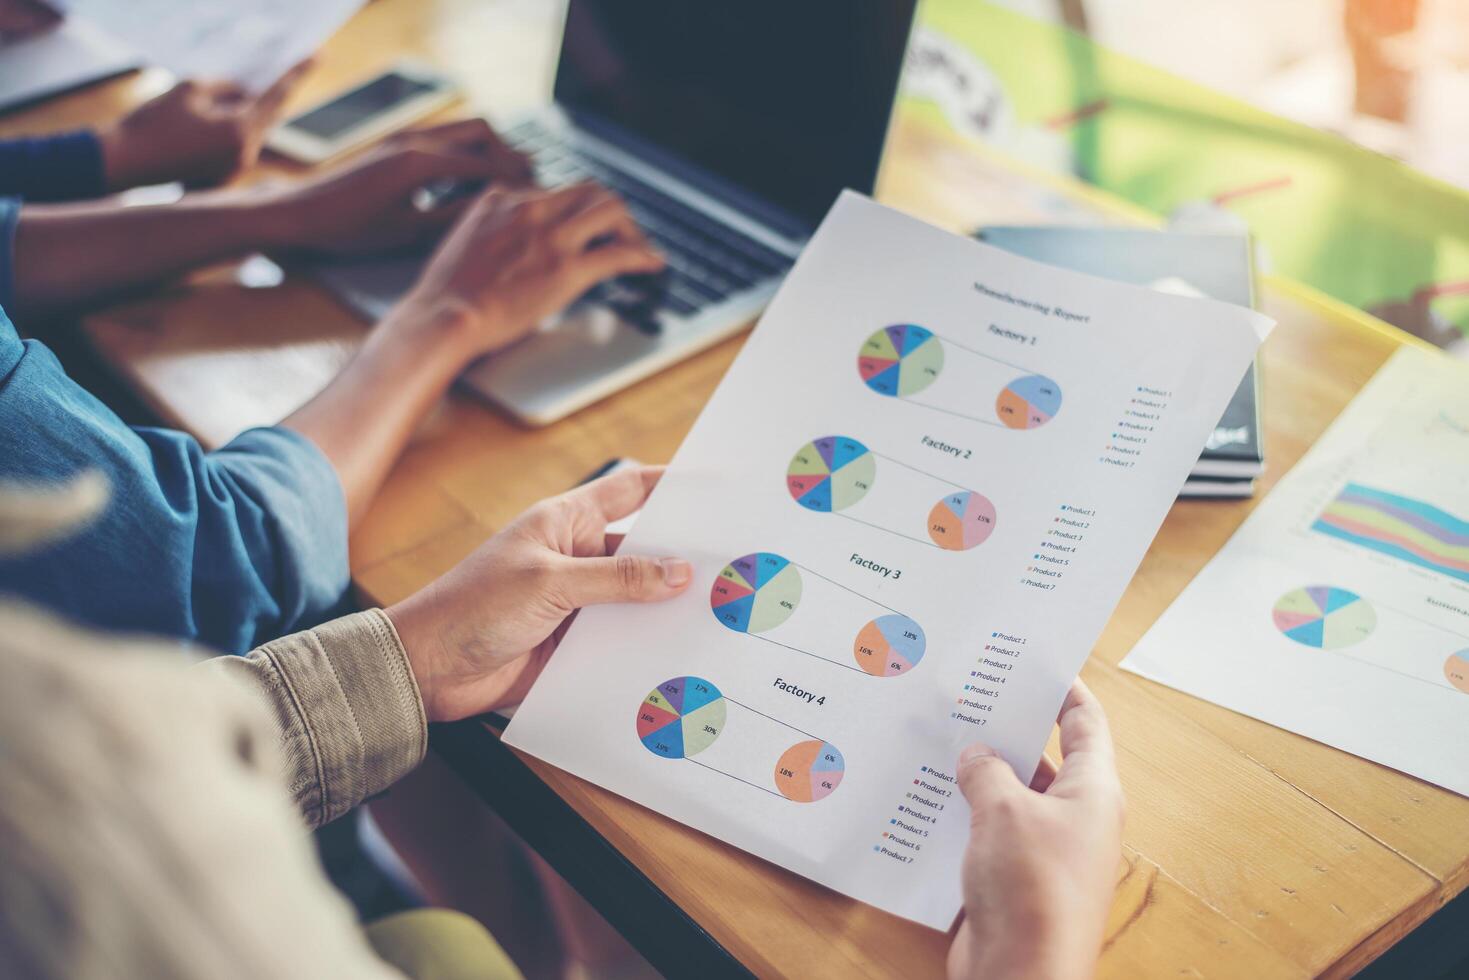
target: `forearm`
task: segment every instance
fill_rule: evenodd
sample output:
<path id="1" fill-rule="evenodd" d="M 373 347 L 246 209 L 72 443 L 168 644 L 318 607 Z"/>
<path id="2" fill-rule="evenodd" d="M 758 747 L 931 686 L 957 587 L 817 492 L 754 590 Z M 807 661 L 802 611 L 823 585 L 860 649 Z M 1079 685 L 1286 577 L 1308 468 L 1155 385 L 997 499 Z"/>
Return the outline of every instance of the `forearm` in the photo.
<path id="1" fill-rule="evenodd" d="M 1098 953 L 1095 945 L 1085 949 L 1076 949 L 1063 944 L 1052 946 L 1045 940 L 1026 941 L 1018 937 L 1008 937 L 993 943 L 974 941 L 965 958 L 965 971 L 959 975 L 950 969 L 950 980 L 1086 980 L 1094 976 Z"/>
<path id="2" fill-rule="evenodd" d="M 1054 881 L 1041 889 L 1048 894 L 1042 901 L 1019 893 L 996 899 L 997 914 L 971 913 L 950 954 L 949 980 L 1086 980 L 1094 975 L 1105 926 L 1106 909 L 1080 899 L 1081 892 Z"/>
<path id="3" fill-rule="evenodd" d="M 427 727 L 422 703 L 409 661 L 390 619 L 380 610 L 369 610 L 273 641 L 242 657 L 220 657 L 207 661 L 197 669 L 227 677 L 262 697 L 274 719 L 284 756 L 287 782 L 298 810 L 313 828 L 331 821 L 403 777 L 421 761 L 427 746 Z"/>
<path id="4" fill-rule="evenodd" d="M 201 265 L 280 245 L 284 238 L 282 215 L 257 191 L 231 190 L 188 195 L 171 205 L 126 207 L 111 201 L 22 207 L 14 244 L 14 305 L 25 313 L 43 313 L 91 302 L 110 294 L 151 283 Z"/>
<path id="5" fill-rule="evenodd" d="M 349 523 L 354 526 L 365 513 L 393 465 L 422 420 L 438 402 L 465 365 L 463 313 L 446 307 L 425 309 L 406 303 L 372 330 L 359 353 L 324 390 L 281 424 L 310 438 L 335 467 L 347 500 Z"/>

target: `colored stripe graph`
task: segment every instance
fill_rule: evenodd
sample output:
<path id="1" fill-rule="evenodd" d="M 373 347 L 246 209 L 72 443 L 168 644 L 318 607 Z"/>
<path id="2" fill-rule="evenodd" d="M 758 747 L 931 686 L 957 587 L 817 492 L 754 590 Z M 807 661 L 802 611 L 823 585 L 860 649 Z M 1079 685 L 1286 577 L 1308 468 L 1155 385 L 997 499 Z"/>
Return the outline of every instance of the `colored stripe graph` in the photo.
<path id="1" fill-rule="evenodd" d="M 1422 501 L 1349 482 L 1312 523 L 1313 530 L 1464 581 L 1469 582 L 1469 523 Z"/>

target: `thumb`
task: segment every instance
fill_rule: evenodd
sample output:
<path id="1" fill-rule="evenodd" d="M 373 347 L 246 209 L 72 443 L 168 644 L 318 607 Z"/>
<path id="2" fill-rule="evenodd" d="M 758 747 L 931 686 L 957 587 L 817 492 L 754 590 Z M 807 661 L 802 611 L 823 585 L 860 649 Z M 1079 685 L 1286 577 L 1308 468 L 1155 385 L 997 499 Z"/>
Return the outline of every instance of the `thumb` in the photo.
<path id="1" fill-rule="evenodd" d="M 670 598 L 682 592 L 692 579 L 692 566 L 685 560 L 677 558 L 658 558 L 630 555 L 619 555 L 612 557 L 568 559 L 561 573 L 564 594 L 573 608 L 602 603 L 658 601 Z"/>
<path id="2" fill-rule="evenodd" d="M 987 745 L 976 743 L 965 748 L 960 756 L 957 779 L 962 792 L 973 811 L 978 811 L 997 799 L 1008 795 L 1021 787 L 1020 781 L 1009 764 Z"/>

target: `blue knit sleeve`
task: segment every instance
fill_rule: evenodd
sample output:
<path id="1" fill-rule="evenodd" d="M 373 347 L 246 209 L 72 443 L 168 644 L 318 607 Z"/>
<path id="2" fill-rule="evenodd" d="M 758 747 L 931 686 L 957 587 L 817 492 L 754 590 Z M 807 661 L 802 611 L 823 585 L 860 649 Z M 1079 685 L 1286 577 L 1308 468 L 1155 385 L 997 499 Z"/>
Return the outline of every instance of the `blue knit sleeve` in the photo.
<path id="1" fill-rule="evenodd" d="M 102 146 L 96 134 L 89 130 L 79 130 L 58 135 L 0 140 L 0 194 L 15 196 L 35 201 L 61 200 L 99 197 L 107 192 Z"/>

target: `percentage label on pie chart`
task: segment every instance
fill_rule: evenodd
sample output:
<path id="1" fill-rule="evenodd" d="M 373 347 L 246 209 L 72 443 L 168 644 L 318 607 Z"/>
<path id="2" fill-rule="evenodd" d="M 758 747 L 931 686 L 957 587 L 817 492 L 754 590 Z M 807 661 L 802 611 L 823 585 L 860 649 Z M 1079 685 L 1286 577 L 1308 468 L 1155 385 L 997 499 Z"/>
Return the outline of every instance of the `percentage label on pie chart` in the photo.
<path id="1" fill-rule="evenodd" d="M 788 489 L 793 499 L 803 506 L 818 512 L 840 511 L 860 501 L 872 487 L 876 472 L 876 459 L 861 442 L 842 436 L 826 436 L 812 441 L 797 451 L 788 468 Z"/>
<path id="2" fill-rule="evenodd" d="M 921 392 L 938 378 L 944 366 L 944 350 L 941 342 L 928 329 L 912 324 L 901 324 L 886 327 L 871 334 L 860 348 L 858 358 L 859 375 L 871 390 L 890 397 L 907 397 Z"/>
<path id="3" fill-rule="evenodd" d="M 1469 693 L 1469 649 L 1462 649 L 1449 656 L 1444 665 L 1444 674 L 1449 683 L 1462 692 Z"/>
<path id="4" fill-rule="evenodd" d="M 922 629 L 915 621 L 904 615 L 894 613 L 878 617 L 867 624 L 859 633 L 853 645 L 854 660 L 863 670 L 874 676 L 889 677 L 901 675 L 916 666 L 923 656 L 926 648 L 926 639 Z"/>
<path id="5" fill-rule="evenodd" d="M 803 585 L 799 570 L 781 555 L 761 552 L 744 556 L 729 563 L 714 580 L 710 598 L 712 612 L 723 625 L 738 632 L 759 633 L 778 627 L 794 613 L 800 601 Z"/>
<path id="6" fill-rule="evenodd" d="M 1281 633 L 1295 642 L 1315 648 L 1334 649 L 1350 646 L 1362 641 L 1371 635 L 1377 625 L 1377 616 L 1370 603 L 1352 591 L 1332 586 L 1310 586 L 1289 591 L 1277 601 L 1273 610 L 1274 624 Z"/>
<path id="7" fill-rule="evenodd" d="M 1062 400 L 1060 387 L 1051 379 L 1041 375 L 1028 375 L 1016 379 L 1005 386 L 997 398 L 995 408 L 999 420 L 1008 427 L 1015 429 L 1033 429 L 1044 425 L 1059 412 Z"/>
<path id="8" fill-rule="evenodd" d="M 830 795 L 840 783 L 844 774 L 844 759 L 834 745 L 817 739 L 797 743 L 783 753 L 775 767 L 774 778 L 778 791 L 789 800 L 802 803 L 819 801 Z"/>
<path id="9" fill-rule="evenodd" d="M 950 550 L 965 550 L 978 546 L 988 538 L 995 528 L 996 512 L 993 503 L 982 494 L 972 491 L 960 491 L 947 495 L 935 504 L 929 515 L 928 532 L 931 539 L 942 548 Z"/>
<path id="10" fill-rule="evenodd" d="M 637 736 L 649 751 L 664 758 L 680 759 L 695 755 L 709 747 L 718 737 L 725 725 L 727 709 L 722 693 L 710 682 L 698 677 L 687 676 L 669 679 L 649 693 L 640 706 L 637 718 Z"/>

